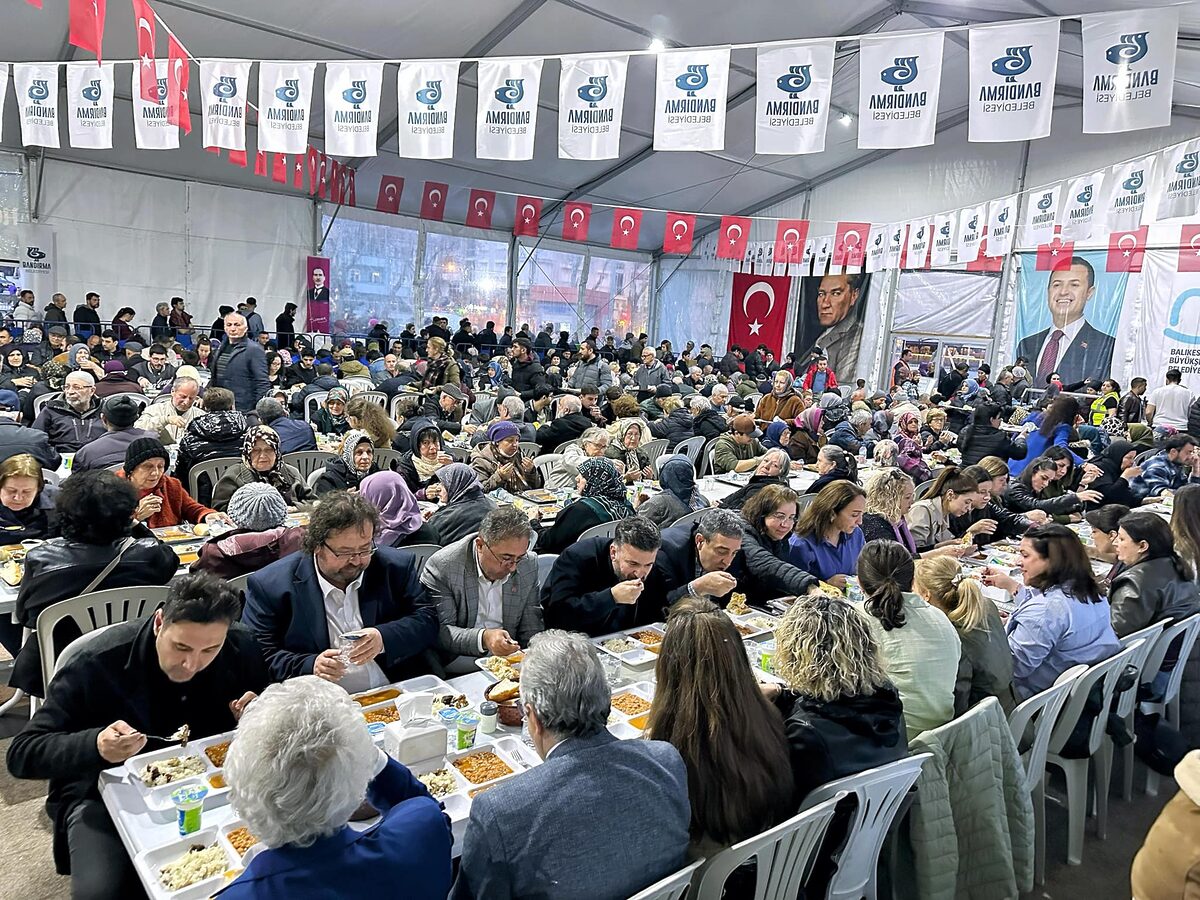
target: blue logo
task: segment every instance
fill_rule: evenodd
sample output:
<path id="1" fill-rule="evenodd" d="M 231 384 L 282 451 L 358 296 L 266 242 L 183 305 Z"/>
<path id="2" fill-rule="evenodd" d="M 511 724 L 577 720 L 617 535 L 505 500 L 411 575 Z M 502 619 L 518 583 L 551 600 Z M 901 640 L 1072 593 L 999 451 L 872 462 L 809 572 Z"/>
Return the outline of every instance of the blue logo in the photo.
<path id="1" fill-rule="evenodd" d="M 427 81 L 425 87 L 416 91 L 415 95 L 417 102 L 426 106 L 429 110 L 433 110 L 437 103 L 439 103 L 443 96 L 442 83 L 441 79 L 440 80 Z"/>
<path id="2" fill-rule="evenodd" d="M 354 109 L 359 109 L 361 104 L 367 100 L 366 80 L 357 80 L 351 82 L 352 86 L 343 90 L 342 95 L 345 102 L 351 104 Z"/>
<path id="3" fill-rule="evenodd" d="M 1183 343 L 1195 345 L 1200 344 L 1200 335 L 1187 333 L 1178 328 L 1182 315 L 1184 306 L 1190 301 L 1200 302 L 1200 288 L 1191 288 L 1184 291 L 1175 299 L 1170 310 L 1168 327 L 1164 329 L 1164 336 Z"/>
<path id="4" fill-rule="evenodd" d="M 924 235 L 925 226 L 923 224 L 918 230 L 916 234 L 916 239 L 919 240 L 923 239 Z"/>
<path id="5" fill-rule="evenodd" d="M 237 96 L 237 85 L 235 76 L 221 76 L 218 81 L 213 87 L 213 93 L 216 97 L 224 99 L 229 99 Z"/>
<path id="6" fill-rule="evenodd" d="M 1006 222 L 1009 216 L 1009 208 L 1007 205 L 998 216 L 997 219 L 998 223 L 1003 224 Z"/>
<path id="7" fill-rule="evenodd" d="M 944 238 L 950 235 L 951 228 L 949 222 L 943 224 L 939 231 L 939 232 Z"/>
<path id="8" fill-rule="evenodd" d="M 524 78 L 520 79 L 506 79 L 505 84 L 495 91 L 495 97 L 497 101 L 504 103 L 507 109 L 513 109 L 515 105 L 523 100 L 524 96 Z"/>
<path id="9" fill-rule="evenodd" d="M 157 84 L 155 94 L 157 101 L 161 103 L 167 99 L 167 80 L 165 77 L 156 79 Z"/>
<path id="10" fill-rule="evenodd" d="M 1179 163 L 1176 167 L 1176 173 L 1183 175 L 1189 175 L 1195 172 L 1200 165 L 1200 152 L 1192 152 L 1184 155 Z"/>
<path id="11" fill-rule="evenodd" d="M 48 80 L 44 79 L 33 80 L 28 90 L 28 98 L 34 102 L 39 104 L 44 100 L 48 99 L 49 95 Z"/>
<path id="12" fill-rule="evenodd" d="M 277 99 L 285 103 L 288 108 L 292 108 L 294 103 L 298 100 L 300 95 L 298 79 L 288 79 L 284 81 L 284 86 L 275 89 L 275 94 Z"/>
<path id="13" fill-rule="evenodd" d="M 875 246 L 878 247 L 882 245 L 882 239 L 883 237 L 882 232 L 878 233 L 874 242 Z"/>
<path id="14" fill-rule="evenodd" d="M 789 94 L 789 99 L 797 99 L 799 94 L 808 89 L 812 83 L 811 72 L 811 64 L 790 66 L 787 74 L 780 76 L 777 80 L 778 89 Z"/>
<path id="15" fill-rule="evenodd" d="M 1130 177 L 1125 180 L 1122 184 L 1122 189 L 1132 192 L 1137 192 L 1143 187 L 1144 181 L 1144 174 L 1142 169 L 1131 172 Z"/>
<path id="16" fill-rule="evenodd" d="M 895 65 L 881 70 L 880 79 L 886 84 L 892 85 L 895 91 L 903 91 L 903 86 L 912 82 L 918 76 L 918 55 L 909 57 L 898 57 L 894 59 Z"/>
<path id="17" fill-rule="evenodd" d="M 974 215 L 968 223 L 967 228 L 968 232 L 975 232 L 978 227 L 978 215 Z"/>
<path id="18" fill-rule="evenodd" d="M 46 253 L 37 247 L 31 246 L 27 248 L 27 257 L 34 260 L 40 260 L 46 258 Z"/>
<path id="19" fill-rule="evenodd" d="M 92 80 L 89 85 L 83 88 L 81 93 L 84 99 L 90 101 L 95 105 L 97 105 L 102 95 L 100 80 Z"/>
<path id="20" fill-rule="evenodd" d="M 1006 48 L 1006 55 L 994 60 L 991 65 L 992 70 L 996 75 L 1003 76 L 1006 82 L 1016 82 L 1016 77 L 1023 74 L 1031 67 L 1031 45 Z"/>
<path id="21" fill-rule="evenodd" d="M 1053 204 L 1053 192 L 1048 192 L 1043 195 L 1043 197 L 1038 201 L 1037 208 L 1044 211 L 1049 209 Z"/>
<path id="22" fill-rule="evenodd" d="M 1093 195 L 1093 184 L 1087 184 L 1081 193 L 1077 195 L 1076 199 L 1078 203 L 1085 206 L 1091 203 Z"/>
<path id="23" fill-rule="evenodd" d="M 1106 58 L 1111 64 L 1129 66 L 1140 61 L 1148 52 L 1147 31 L 1120 35 L 1120 42 L 1108 48 L 1106 52 Z"/>
<path id="24" fill-rule="evenodd" d="M 608 90 L 607 83 L 608 76 L 593 76 L 588 78 L 588 82 L 577 89 L 577 95 L 583 101 L 587 102 L 590 108 L 595 108 L 599 102 L 605 99 Z"/>
<path id="25" fill-rule="evenodd" d="M 707 63 L 700 65 L 689 65 L 686 72 L 676 77 L 675 82 L 677 88 L 686 92 L 686 96 L 695 97 L 695 92 L 705 88 L 708 84 L 709 80 Z"/>

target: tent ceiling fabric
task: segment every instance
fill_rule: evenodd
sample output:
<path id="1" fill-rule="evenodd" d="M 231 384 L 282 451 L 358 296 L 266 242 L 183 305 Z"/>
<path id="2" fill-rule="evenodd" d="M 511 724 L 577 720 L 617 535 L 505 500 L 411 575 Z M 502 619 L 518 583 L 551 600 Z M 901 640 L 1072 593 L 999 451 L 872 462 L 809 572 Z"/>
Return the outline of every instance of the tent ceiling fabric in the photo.
<path id="1" fill-rule="evenodd" d="M 672 46 L 821 37 L 1144 7 L 1134 0 L 986 0 L 982 6 L 957 0 L 850 0 L 835 4 L 728 3 L 723 0 L 667 0 L 653 5 L 637 0 L 459 0 L 448 15 L 445 3 L 426 1 L 359 0 L 351 5 L 289 0 L 247 5 L 241 0 L 156 0 L 156 10 L 195 54 L 261 60 L 308 58 L 447 58 L 644 49 L 652 35 Z M 452 186 L 448 220 L 460 221 L 469 187 L 726 215 L 751 211 L 880 156 L 856 147 L 856 124 L 844 125 L 831 116 L 825 153 L 802 156 L 754 155 L 754 50 L 734 51 L 725 150 L 711 153 L 657 153 L 652 150 L 654 60 L 648 56 L 631 59 L 620 159 L 601 162 L 560 161 L 557 156 L 557 64 L 548 65 L 543 81 L 535 158 L 526 163 L 474 159 L 475 69 L 464 65 L 460 77 L 460 119 L 453 161 L 404 160 L 396 157 L 394 68 L 385 73 L 380 155 L 358 161 L 358 203 L 372 206 L 379 177 L 389 173 L 407 178 L 402 212 L 416 214 L 423 180 L 446 181 Z M 129 103 L 129 66 L 118 69 L 118 111 L 112 151 L 57 150 L 45 155 L 114 168 L 263 190 L 290 191 L 201 150 L 199 122 L 177 151 L 139 151 L 134 148 Z M 0 59 L 11 62 L 74 59 L 66 42 L 67 4 L 49 4 L 42 10 L 10 1 L 0 35 Z M 1200 4 L 1183 7 L 1176 90 L 1177 114 L 1200 118 L 1200 82 Z M 949 36 L 946 44 L 939 123 L 944 128 L 965 118 L 968 76 L 964 34 Z M 129 7 L 110 3 L 104 57 L 125 60 L 136 53 Z M 1058 75 L 1063 104 L 1078 98 L 1080 77 L 1078 28 L 1064 27 Z M 857 109 L 857 45 L 841 48 L 832 101 L 835 109 Z M 19 149 L 19 127 L 11 98 L 5 107 L 4 148 Z M 661 240 L 661 218 L 648 217 L 641 231 L 643 249 L 655 249 Z M 609 218 L 597 209 L 592 241 L 606 243 Z M 322 122 L 319 90 L 312 115 L 317 129 Z M 248 147 L 256 144 L 251 124 Z"/>

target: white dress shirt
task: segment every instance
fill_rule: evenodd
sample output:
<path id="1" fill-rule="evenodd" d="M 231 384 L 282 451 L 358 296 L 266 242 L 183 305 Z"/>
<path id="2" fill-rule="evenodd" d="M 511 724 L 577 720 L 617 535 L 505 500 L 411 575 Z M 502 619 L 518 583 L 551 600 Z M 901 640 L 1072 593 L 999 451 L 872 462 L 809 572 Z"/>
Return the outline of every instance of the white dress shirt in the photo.
<path id="1" fill-rule="evenodd" d="M 343 590 L 335 586 L 325 579 L 319 567 L 313 562 L 322 594 L 331 649 L 342 647 L 341 636 L 346 633 L 362 630 L 364 626 L 358 596 L 363 578 L 362 574 Z M 361 665 L 347 664 L 344 675 L 339 684 L 351 694 L 372 689 L 388 683 L 388 679 L 379 665 L 374 660 Z"/>
<path id="2" fill-rule="evenodd" d="M 481 629 L 479 637 L 479 651 L 483 653 L 483 629 L 503 628 L 503 608 L 502 595 L 503 587 L 509 578 L 510 574 L 497 581 L 490 581 L 479 564 L 479 555 L 476 545 L 472 541 L 472 554 L 476 563 L 478 584 L 478 598 L 477 613 L 474 627 Z"/>
<path id="3" fill-rule="evenodd" d="M 1077 337 L 1086 321 L 1084 317 L 1080 318 L 1060 328 L 1054 325 L 1052 320 L 1050 329 L 1039 352 L 1034 371 L 1035 373 L 1041 370 L 1042 358 L 1056 331 L 1062 331 L 1064 335 L 1059 342 L 1057 357 L 1053 361 L 1051 371 L 1057 370 L 1068 349 Z M 1035 385 L 1035 387 L 1045 387 L 1045 385 Z"/>

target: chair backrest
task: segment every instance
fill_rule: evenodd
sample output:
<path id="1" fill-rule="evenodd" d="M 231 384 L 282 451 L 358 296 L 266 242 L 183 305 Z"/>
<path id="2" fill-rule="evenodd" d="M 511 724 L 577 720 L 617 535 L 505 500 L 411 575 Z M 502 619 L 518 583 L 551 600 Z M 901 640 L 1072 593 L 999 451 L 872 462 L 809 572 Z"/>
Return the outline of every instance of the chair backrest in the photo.
<path id="1" fill-rule="evenodd" d="M 629 900 L 683 900 L 691 885 L 691 880 L 696 871 L 703 864 L 704 860 L 698 860 L 673 874 L 651 885 L 629 898 Z"/>
<path id="2" fill-rule="evenodd" d="M 53 400 L 61 398 L 64 394 L 60 391 L 43 394 L 34 399 L 32 405 L 33 414 L 35 418 L 39 415 L 43 407 L 48 403 Z"/>
<path id="3" fill-rule="evenodd" d="M 448 455 L 452 457 L 455 461 L 469 464 L 471 457 L 471 450 L 467 448 L 448 446 L 444 449 Z"/>
<path id="4" fill-rule="evenodd" d="M 323 469 L 326 463 L 335 458 L 336 454 L 324 451 L 305 450 L 307 451 L 295 451 L 283 454 L 283 462 L 296 468 L 301 476 L 306 479 L 314 471 L 319 468 Z"/>
<path id="5" fill-rule="evenodd" d="M 61 481 L 57 471 L 42 468 L 43 481 L 47 484 L 55 486 L 59 485 Z M 123 469 L 123 464 L 119 467 Z"/>
<path id="6" fill-rule="evenodd" d="M 46 608 L 37 616 L 36 635 L 39 647 L 44 684 L 49 684 L 55 670 L 54 631 L 59 622 L 69 618 L 75 622 L 81 633 L 86 634 L 104 626 L 138 619 L 158 608 L 167 598 L 168 586 L 133 586 L 96 591 L 54 603 Z"/>
<path id="7" fill-rule="evenodd" d="M 139 416 L 151 402 L 151 398 L 142 393 L 136 392 L 124 392 L 111 395 L 105 400 L 115 397 L 129 398 L 139 408 Z"/>
<path id="8" fill-rule="evenodd" d="M 676 445 L 675 452 L 686 456 L 694 467 L 699 459 L 705 444 L 705 439 L 702 435 L 698 435 L 680 442 Z"/>
<path id="9" fill-rule="evenodd" d="M 653 468 L 656 478 L 660 475 L 662 467 L 668 459 L 670 459 L 676 456 L 682 456 L 682 454 L 674 453 L 664 453 L 653 460 Z"/>
<path id="10" fill-rule="evenodd" d="M 211 492 L 227 469 L 242 463 L 242 459 L 238 457 L 217 457 L 193 465 L 189 472 L 188 489 L 191 496 L 201 503 L 207 503 L 211 498 Z M 210 482 L 210 489 L 206 497 L 201 497 L 200 480 L 201 475 L 207 475 Z"/>
<path id="11" fill-rule="evenodd" d="M 520 452 L 525 456 L 532 458 L 538 457 L 542 453 L 540 445 L 532 441 L 520 441 L 519 446 Z"/>
<path id="12" fill-rule="evenodd" d="M 402 415 L 407 416 L 411 416 L 421 405 L 423 398 L 420 394 L 401 393 L 393 397 L 389 406 L 389 413 L 393 420 L 398 420 Z"/>
<path id="13" fill-rule="evenodd" d="M 673 522 L 670 527 L 685 526 L 689 526 L 693 523 L 698 521 L 703 515 L 709 511 L 709 508 L 706 508 L 690 512 L 680 517 Z"/>
<path id="14" fill-rule="evenodd" d="M 70 660 L 113 625 L 104 625 L 84 634 L 67 644 L 62 650 L 54 664 L 53 671 L 55 675 L 67 665 Z"/>
<path id="15" fill-rule="evenodd" d="M 388 448 L 374 448 L 373 457 L 380 469 L 389 469 L 400 460 L 403 455 L 400 451 Z"/>
<path id="16" fill-rule="evenodd" d="M 562 443 L 555 448 L 553 452 L 557 454 L 561 454 L 564 453 L 567 447 L 580 444 L 578 440 L 570 440 Z"/>
<path id="17" fill-rule="evenodd" d="M 309 473 L 306 479 L 306 484 L 309 489 L 314 489 L 317 482 L 326 470 L 326 466 L 320 466 Z"/>
<path id="18" fill-rule="evenodd" d="M 932 488 L 936 479 L 930 479 L 919 484 L 915 489 L 914 496 L 915 500 L 921 500 Z"/>
<path id="19" fill-rule="evenodd" d="M 839 795 L 805 810 L 773 828 L 721 851 L 708 859 L 699 875 L 695 900 L 720 900 L 724 895 L 725 884 L 730 874 L 751 859 L 756 860 L 757 876 L 753 900 L 794 900 L 811 871 L 813 862 L 821 845 L 838 803 L 844 794 Z"/>
<path id="20" fill-rule="evenodd" d="M 1135 465 L 1140 465 L 1145 461 L 1158 454 L 1161 450 L 1154 448 L 1142 452 L 1135 457 Z"/>
<path id="21" fill-rule="evenodd" d="M 701 477 L 711 474 L 716 476 L 715 467 L 715 451 L 710 448 L 706 448 L 704 452 L 702 465 L 699 473 Z"/>
<path id="22" fill-rule="evenodd" d="M 559 465 L 563 457 L 563 454 L 542 454 L 544 455 L 535 456 L 532 461 L 536 469 L 542 474 L 544 484 L 548 484 L 552 473 Z"/>
<path id="23" fill-rule="evenodd" d="M 614 537 L 617 525 L 617 521 L 613 520 L 612 521 L 604 522 L 583 531 L 576 540 L 578 542 L 593 537 Z"/>
<path id="24" fill-rule="evenodd" d="M 386 410 L 388 406 L 388 398 L 385 392 L 374 390 L 363 390 L 354 395 L 360 397 L 365 400 L 381 407 Z"/>
<path id="25" fill-rule="evenodd" d="M 421 569 L 430 556 L 443 548 L 439 545 L 435 544 L 415 544 L 413 545 L 406 545 L 399 548 L 410 553 L 415 557 L 417 570 Z"/>
<path id="26" fill-rule="evenodd" d="M 1025 790 L 1031 793 L 1044 778 L 1046 760 L 1051 734 L 1076 679 L 1088 670 L 1086 665 L 1077 665 L 1063 672 L 1052 686 L 1022 702 L 1009 714 L 1009 725 L 1015 742 L 1020 749 L 1025 734 L 1031 722 L 1036 722 L 1032 741 L 1023 757 Z"/>
<path id="27" fill-rule="evenodd" d="M 1143 642 L 1127 663 L 1138 670 L 1139 676 L 1134 689 L 1126 690 L 1114 699 L 1114 712 L 1123 719 L 1127 719 L 1132 713 L 1137 701 L 1137 683 L 1141 683 L 1148 659 L 1153 653 L 1162 637 L 1165 629 L 1170 620 L 1163 619 L 1155 623 L 1120 639 L 1123 647 L 1129 647 L 1139 640 Z"/>
<path id="28" fill-rule="evenodd" d="M 753 411 L 764 396 L 759 393 L 752 393 L 743 398 L 748 411 Z"/>
<path id="29" fill-rule="evenodd" d="M 929 753 L 920 753 L 828 783 L 813 791 L 802 801 L 802 808 L 812 808 L 841 796 L 853 794 L 857 799 L 837 871 L 830 886 L 830 897 L 866 896 L 865 887 L 873 882 L 882 845 L 909 791 L 918 779 L 924 762 L 933 756 Z"/>
<path id="30" fill-rule="evenodd" d="M 1131 657 L 1142 645 L 1141 641 L 1136 641 L 1107 659 L 1092 665 L 1074 681 L 1065 706 L 1057 721 L 1050 739 L 1049 753 L 1057 755 L 1069 740 L 1082 714 L 1090 692 L 1095 684 L 1102 683 L 1103 702 L 1090 728 L 1086 750 L 1089 757 L 1098 750 L 1105 729 L 1117 678 Z"/>
<path id="31" fill-rule="evenodd" d="M 1167 654 L 1173 643 L 1180 641 L 1176 662 L 1172 670 L 1162 697 L 1162 702 L 1171 702 L 1179 693 L 1186 661 L 1190 658 L 1195 643 L 1200 633 L 1200 613 L 1196 613 L 1170 625 L 1164 631 L 1142 669 L 1141 683 L 1152 682 L 1162 669 Z"/>
<path id="32" fill-rule="evenodd" d="M 537 560 L 539 585 L 546 585 L 551 571 L 558 557 L 558 554 L 545 553 L 547 554 L 538 554 Z"/>
<path id="33" fill-rule="evenodd" d="M 814 501 L 818 495 L 816 494 L 799 494 L 797 500 L 797 517 L 801 516 Z"/>
<path id="34" fill-rule="evenodd" d="M 304 418 L 306 422 L 311 422 L 317 411 L 320 409 L 328 395 L 328 391 L 320 391 L 309 394 L 305 400 L 304 413 Z"/>
<path id="35" fill-rule="evenodd" d="M 355 396 L 360 393 L 373 390 L 374 386 L 374 382 L 369 378 L 359 377 L 349 377 L 351 378 L 340 379 L 340 383 L 348 392 L 350 396 Z"/>
<path id="36" fill-rule="evenodd" d="M 652 440 L 642 445 L 640 448 L 646 455 L 649 462 L 654 463 L 666 450 L 668 442 L 666 438 Z"/>

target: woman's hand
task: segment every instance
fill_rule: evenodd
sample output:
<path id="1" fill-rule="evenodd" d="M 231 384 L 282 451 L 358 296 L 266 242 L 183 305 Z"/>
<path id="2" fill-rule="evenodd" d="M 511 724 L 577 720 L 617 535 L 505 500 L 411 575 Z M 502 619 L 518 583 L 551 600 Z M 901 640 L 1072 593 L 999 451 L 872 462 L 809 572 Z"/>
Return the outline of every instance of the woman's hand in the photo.
<path id="1" fill-rule="evenodd" d="M 1015 579 L 993 567 L 986 567 L 983 577 L 983 580 L 986 585 L 998 587 L 1010 594 L 1016 594 L 1020 589 L 1020 585 Z"/>
<path id="2" fill-rule="evenodd" d="M 232 526 L 234 524 L 231 518 L 226 513 L 217 511 L 209 514 L 204 518 L 204 522 L 208 524 L 219 523 Z"/>
<path id="3" fill-rule="evenodd" d="M 1103 500 L 1103 496 L 1099 491 L 1087 489 L 1077 492 L 1076 496 L 1081 502 L 1088 503 L 1098 503 Z"/>
<path id="4" fill-rule="evenodd" d="M 156 495 L 150 494 L 141 498 L 134 513 L 134 517 L 135 521 L 145 521 L 152 517 L 162 510 L 162 498 Z"/>
<path id="5" fill-rule="evenodd" d="M 989 535 L 993 535 L 997 528 L 997 521 L 990 519 L 983 519 L 971 525 L 967 530 L 965 536 L 969 536 L 973 537 L 980 534 Z"/>
<path id="6" fill-rule="evenodd" d="M 436 502 L 441 495 L 441 484 L 431 484 L 424 489 L 425 493 L 425 499 Z"/>
<path id="7" fill-rule="evenodd" d="M 1050 521 L 1050 516 L 1044 510 L 1031 510 L 1023 514 L 1033 525 L 1043 525 Z"/>
<path id="8" fill-rule="evenodd" d="M 439 466 L 452 464 L 454 462 L 454 458 L 445 452 L 440 450 L 437 455 L 436 460 Z"/>

